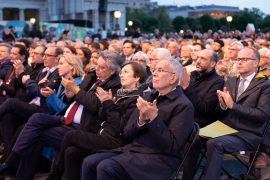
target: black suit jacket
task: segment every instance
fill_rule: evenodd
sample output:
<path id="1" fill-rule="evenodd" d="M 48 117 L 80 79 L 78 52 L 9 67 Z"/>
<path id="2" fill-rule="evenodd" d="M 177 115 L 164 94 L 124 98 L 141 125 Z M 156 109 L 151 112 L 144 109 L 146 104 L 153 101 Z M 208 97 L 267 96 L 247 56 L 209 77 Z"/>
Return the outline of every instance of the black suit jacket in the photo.
<path id="1" fill-rule="evenodd" d="M 183 92 L 181 87 L 177 87 L 175 90 L 165 95 L 163 99 L 157 101 L 158 115 L 155 119 L 150 122 L 145 124 L 142 128 L 138 128 L 139 109 L 135 109 L 124 129 L 124 137 L 128 140 L 133 142 L 121 148 L 111 150 L 111 152 L 119 153 L 121 155 L 112 157 L 116 161 L 128 172 L 132 179 L 148 180 L 151 179 L 169 179 L 181 161 L 187 139 L 194 125 L 193 117 L 194 109 L 192 104 Z M 143 97 L 146 101 L 151 102 L 158 97 L 159 92 L 155 91 L 146 95 Z"/>
<path id="2" fill-rule="evenodd" d="M 253 79 L 250 83 L 246 90 L 241 94 L 237 101 L 236 99 L 238 86 L 236 85 L 240 75 L 231 78 L 225 82 L 225 86 L 229 92 L 234 102 L 232 109 L 222 110 L 219 103 L 217 107 L 217 111 L 223 120 L 222 122 L 235 129 L 240 131 L 231 135 L 237 136 L 244 140 L 252 148 L 256 148 L 260 143 L 262 139 L 262 134 L 268 120 L 270 113 L 270 82 L 267 77 L 259 73 Z"/>
<path id="3" fill-rule="evenodd" d="M 26 86 L 20 81 L 22 80 L 18 80 L 20 85 L 20 87 L 16 94 L 16 99 L 18 99 L 22 101 L 27 102 L 27 103 L 31 101 L 32 99 L 27 96 L 26 93 Z M 40 71 L 42 71 L 44 68 L 44 63 L 40 63 L 38 64 L 34 67 L 32 67 L 32 69 L 30 73 L 28 73 L 30 75 L 30 79 L 35 80 Z M 22 77 L 22 75 L 26 75 L 28 74 L 26 72 L 22 72 L 24 73 L 20 76 L 18 77 Z"/>
<path id="4" fill-rule="evenodd" d="M 217 90 L 223 90 L 224 82 L 223 78 L 217 74 L 215 68 L 212 68 L 214 69 L 210 72 L 202 76 L 196 71 L 191 72 L 190 79 L 190 85 L 183 91 L 192 103 L 194 107 L 195 111 L 194 116 L 194 121 L 198 123 L 200 127 L 201 128 L 212 123 L 217 120 L 217 117 L 215 113 L 215 109 L 219 101 L 218 98 L 217 94 Z"/>
<path id="5" fill-rule="evenodd" d="M 6 91 L 6 98 L 14 98 L 16 95 L 17 91 L 21 88 L 20 84 L 18 80 L 18 78 L 16 78 L 16 75 L 15 70 L 9 82 L 7 82 L 8 79 L 12 73 L 14 68 L 12 65 L 8 70 L 5 78 L 1 87 L 1 91 L 2 90 Z M 29 66 L 27 61 L 25 60 L 23 63 L 25 71 L 27 74 L 31 71 L 31 67 Z"/>
<path id="6" fill-rule="evenodd" d="M 48 77 L 47 76 L 48 81 L 47 83 L 41 84 L 39 86 L 38 82 L 44 78 L 46 76 L 47 72 L 48 71 L 40 71 L 35 80 L 29 79 L 24 83 L 26 87 L 26 93 L 27 95 L 31 100 L 35 98 L 36 97 L 40 97 L 41 99 L 41 104 L 40 104 L 43 109 L 44 112 L 49 113 L 50 111 L 47 105 L 46 100 L 46 96 L 45 98 L 42 94 L 41 96 L 40 90 L 41 88 L 50 87 L 51 89 L 55 89 L 57 93 L 57 91 L 61 82 L 61 77 L 59 76 L 58 69 L 55 69 L 54 71 L 50 73 Z M 23 73 L 21 73 L 18 78 L 21 82 L 23 74 Z"/>
<path id="7" fill-rule="evenodd" d="M 7 59 L 5 63 L 4 61 L 4 63 L 0 65 L 0 79 L 3 80 L 5 79 L 8 69 L 13 65 L 12 61 L 11 63 L 9 58 L 8 61 Z"/>
<path id="8" fill-rule="evenodd" d="M 100 128 L 100 124 L 102 123 L 102 119 L 98 118 L 98 114 L 102 107 L 100 101 L 95 94 L 97 89 L 95 88 L 100 87 L 107 91 L 111 89 L 113 95 L 115 94 L 117 90 L 121 87 L 120 79 L 118 75 L 114 74 L 111 76 L 106 80 L 100 83 L 95 86 L 89 91 L 89 90 L 94 84 L 97 80 L 97 77 L 95 71 L 90 71 L 88 74 L 79 86 L 80 90 L 75 97 L 71 99 L 66 107 L 57 114 L 60 115 L 64 116 L 66 111 L 71 104 L 75 101 L 79 103 L 84 106 L 81 118 L 80 126 L 80 130 L 85 131 L 87 131 L 93 133 L 97 133 Z"/>

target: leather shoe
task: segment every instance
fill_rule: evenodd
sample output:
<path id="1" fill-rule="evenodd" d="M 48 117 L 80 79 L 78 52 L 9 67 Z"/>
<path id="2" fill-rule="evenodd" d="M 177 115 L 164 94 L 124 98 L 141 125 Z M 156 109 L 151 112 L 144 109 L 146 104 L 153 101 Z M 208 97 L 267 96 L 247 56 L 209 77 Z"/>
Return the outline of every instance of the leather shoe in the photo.
<path id="1" fill-rule="evenodd" d="M 258 156 L 253 166 L 256 170 L 257 169 L 266 168 L 268 164 L 269 166 L 270 164 L 270 159 L 268 155 L 263 152 L 259 152 L 258 155 Z"/>
<path id="2" fill-rule="evenodd" d="M 253 172 L 253 173 L 259 180 L 261 177 L 261 171 L 259 169 L 255 169 L 253 168 L 249 171 Z M 256 180 L 252 174 L 250 173 L 249 172 L 247 179 L 250 180 Z M 246 173 L 244 173 L 239 176 L 243 179 L 244 179 L 246 175 Z"/>

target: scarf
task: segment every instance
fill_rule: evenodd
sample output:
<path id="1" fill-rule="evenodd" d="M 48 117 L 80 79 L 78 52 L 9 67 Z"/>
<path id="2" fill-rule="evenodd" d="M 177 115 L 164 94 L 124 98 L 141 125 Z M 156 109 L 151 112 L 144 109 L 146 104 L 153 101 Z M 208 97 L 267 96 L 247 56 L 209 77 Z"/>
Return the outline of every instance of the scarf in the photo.
<path id="1" fill-rule="evenodd" d="M 140 88 L 145 85 L 146 85 L 146 82 L 135 86 L 134 88 L 130 89 L 124 89 L 122 86 L 121 88 L 117 90 L 116 97 L 117 99 L 122 97 L 126 96 L 126 95 L 138 90 Z"/>

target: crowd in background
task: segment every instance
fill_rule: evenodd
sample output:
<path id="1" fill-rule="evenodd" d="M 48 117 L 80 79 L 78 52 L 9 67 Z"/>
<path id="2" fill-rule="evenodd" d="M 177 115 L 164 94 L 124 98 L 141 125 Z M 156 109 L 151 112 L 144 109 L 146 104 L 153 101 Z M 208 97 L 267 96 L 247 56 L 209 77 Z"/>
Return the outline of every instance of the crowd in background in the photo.
<path id="1" fill-rule="evenodd" d="M 160 33 L 157 28 L 152 36 L 141 33 L 139 28 L 126 32 L 126 37 L 120 37 L 116 29 L 110 39 L 101 39 L 102 28 L 98 28 L 98 33 L 84 39 L 72 40 L 68 27 L 59 35 L 59 40 L 51 36 L 45 26 L 40 30 L 34 25 L 28 37 L 18 37 L 12 26 L 4 31 L 3 42 L 0 43 L 0 105 L 0 120 L 2 124 L 2 135 L 0 176 L 15 174 L 18 179 L 33 179 L 36 171 L 45 170 L 44 164 L 49 160 L 47 167 L 53 167 L 48 179 L 61 179 L 64 172 L 67 179 L 169 179 L 177 168 L 182 159 L 186 142 L 195 122 L 202 128 L 220 119 L 227 125 L 239 131 L 236 135 L 224 136 L 209 140 L 198 137 L 184 165 L 184 179 L 188 180 L 193 179 L 197 160 L 201 149 L 207 149 L 207 159 L 205 179 L 219 179 L 222 167 L 223 155 L 237 151 L 252 150 L 261 143 L 260 152 L 252 169 L 255 176 L 260 177 L 260 169 L 270 164 L 268 149 L 270 141 L 268 128 L 266 138 L 261 136 L 270 115 L 270 56 L 270 33 L 238 32 L 214 32 L 210 30 L 206 33 L 192 32 L 188 29 L 185 33 L 173 34 Z M 254 178 L 249 173 L 248 178 Z M 41 155 L 47 158 L 41 159 Z"/>

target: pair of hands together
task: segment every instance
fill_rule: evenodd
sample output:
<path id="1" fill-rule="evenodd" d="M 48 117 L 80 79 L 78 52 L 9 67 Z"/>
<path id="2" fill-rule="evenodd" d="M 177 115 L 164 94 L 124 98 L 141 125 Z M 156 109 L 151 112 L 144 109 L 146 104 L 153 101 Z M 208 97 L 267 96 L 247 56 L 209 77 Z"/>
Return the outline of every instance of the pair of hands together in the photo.
<path id="1" fill-rule="evenodd" d="M 217 93 L 220 104 L 223 109 L 226 109 L 227 107 L 231 109 L 232 109 L 234 103 L 229 93 L 229 90 L 228 92 L 225 86 L 223 90 L 224 91 L 217 90 Z"/>
<path id="2" fill-rule="evenodd" d="M 143 98 L 139 97 L 136 104 L 140 112 L 139 119 L 138 121 L 139 125 L 142 125 L 147 122 L 147 120 L 153 121 L 151 120 L 153 120 L 157 117 L 158 113 L 158 110 L 156 105 L 157 101 L 155 100 L 154 99 L 153 103 L 145 101 Z"/>
<path id="3" fill-rule="evenodd" d="M 229 73 L 229 70 L 225 64 L 224 65 L 222 60 L 221 60 L 219 61 L 218 61 L 217 66 L 216 70 L 217 68 L 217 72 L 220 76 L 222 72 L 223 72 L 227 74 Z"/>

